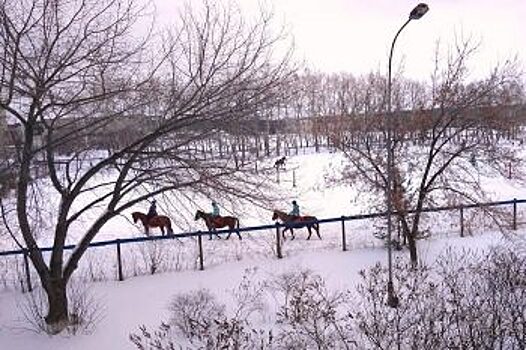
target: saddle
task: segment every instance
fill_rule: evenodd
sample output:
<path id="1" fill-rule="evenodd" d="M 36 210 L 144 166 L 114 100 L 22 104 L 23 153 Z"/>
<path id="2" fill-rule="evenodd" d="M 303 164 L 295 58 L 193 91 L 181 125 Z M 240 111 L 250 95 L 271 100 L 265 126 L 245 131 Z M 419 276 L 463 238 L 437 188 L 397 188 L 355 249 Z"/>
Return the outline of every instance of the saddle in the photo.
<path id="1" fill-rule="evenodd" d="M 220 225 L 222 220 L 222 216 L 218 215 L 219 216 L 212 216 L 211 218 L 212 224 L 213 222 L 214 226 L 216 226 Z"/>
<path id="2" fill-rule="evenodd" d="M 160 215 L 154 215 L 152 216 L 147 218 L 148 222 L 148 225 L 150 225 L 150 221 Z"/>
<path id="3" fill-rule="evenodd" d="M 299 222 L 303 221 L 303 217 L 301 216 L 295 216 L 291 215 L 290 217 L 289 215 L 289 219 L 288 222 Z"/>

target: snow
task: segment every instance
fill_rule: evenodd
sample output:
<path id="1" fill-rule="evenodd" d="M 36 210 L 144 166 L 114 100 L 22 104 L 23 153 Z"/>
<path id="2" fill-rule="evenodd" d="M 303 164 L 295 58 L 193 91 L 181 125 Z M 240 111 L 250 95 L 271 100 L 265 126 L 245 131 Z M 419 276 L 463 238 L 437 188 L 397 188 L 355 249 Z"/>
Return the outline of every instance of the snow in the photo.
<path id="1" fill-rule="evenodd" d="M 385 262 L 386 256 L 384 249 L 377 247 L 360 249 L 346 252 L 338 251 L 320 251 L 300 254 L 280 260 L 272 258 L 253 259 L 227 263 L 200 271 L 186 271 L 131 278 L 121 282 L 106 282 L 94 283 L 91 287 L 91 292 L 101 300 L 105 306 L 105 316 L 93 334 L 68 337 L 61 336 L 49 337 L 20 330 L 16 325 L 21 325 L 21 314 L 17 306 L 23 297 L 16 292 L 0 294 L 2 309 L 0 313 L 0 343 L 3 349 L 30 349 L 48 350 L 74 349 L 79 350 L 96 349 L 134 349 L 133 345 L 128 339 L 129 334 L 136 331 L 141 324 L 152 328 L 168 317 L 166 308 L 172 296 L 178 293 L 204 288 L 211 290 L 220 298 L 228 295 L 233 288 L 238 285 L 247 269 L 257 268 L 259 277 L 265 278 L 289 271 L 296 271 L 308 268 L 323 276 L 329 288 L 338 289 L 352 288 L 359 279 L 358 271 L 379 262 Z M 500 235 L 488 235 L 474 237 L 441 239 L 425 241 L 420 246 L 421 257 L 425 261 L 431 261 L 448 247 L 456 249 L 484 249 L 501 241 Z M 406 258 L 406 252 L 396 252 L 395 257 Z"/>
<path id="2" fill-rule="evenodd" d="M 274 230 L 247 234 L 241 242 L 233 235 L 229 241 L 222 240 L 204 241 L 205 271 L 197 271 L 197 245 L 195 240 L 188 239 L 182 244 L 176 241 L 151 242 L 146 245 L 122 245 L 125 280 L 121 282 L 116 281 L 115 247 L 91 248 L 80 263 L 78 275 L 92 274 L 102 281 L 88 283 L 91 292 L 104 306 L 104 317 L 91 335 L 63 336 L 50 337 L 24 330 L 25 325 L 19 305 L 26 297 L 19 292 L 6 289 L 0 293 L 0 349 L 74 349 L 78 350 L 97 349 L 135 349 L 127 337 L 142 324 L 152 328 L 167 318 L 167 305 L 175 294 L 205 287 L 221 298 L 226 298 L 241 280 L 247 269 L 257 269 L 258 278 L 265 278 L 285 272 L 309 268 L 322 276 L 330 288 L 337 289 L 353 288 L 359 279 L 358 272 L 379 262 L 386 263 L 386 251 L 381 242 L 373 237 L 375 220 L 363 220 L 346 223 L 348 252 L 342 252 L 340 223 L 321 225 L 322 241 L 313 236 L 312 241 L 305 241 L 305 230 L 298 230 L 295 241 L 286 240 L 283 246 L 284 259 L 277 259 L 275 253 Z M 286 171 L 280 174 L 280 185 L 283 195 L 281 209 L 288 210 L 291 198 L 297 199 L 304 214 L 315 215 L 320 219 L 368 212 L 363 199 L 349 186 L 327 181 L 327 175 L 338 173 L 344 163 L 344 157 L 338 153 L 321 152 L 288 157 Z M 439 214 L 428 214 L 427 224 L 437 235 L 418 242 L 419 256 L 423 261 L 429 262 L 446 249 L 484 249 L 497 244 L 509 244 L 510 240 L 490 227 L 477 228 L 476 235 L 459 238 L 458 217 Z M 494 200 L 526 198 L 526 188 L 505 179 L 485 179 L 484 187 L 492 191 Z M 130 222 L 127 214 L 111 221 L 96 238 L 101 240 L 140 235 L 141 229 Z M 270 223 L 271 209 L 249 208 L 241 219 L 242 227 Z M 143 261 L 159 255 L 164 257 L 157 273 L 149 276 Z M 202 222 L 193 222 L 193 218 L 188 218 L 193 230 L 202 229 Z M 394 252 L 395 257 L 407 259 L 407 251 Z M 297 187 L 293 187 L 293 174 L 295 174 Z M 41 237 L 45 243 L 51 237 Z"/>

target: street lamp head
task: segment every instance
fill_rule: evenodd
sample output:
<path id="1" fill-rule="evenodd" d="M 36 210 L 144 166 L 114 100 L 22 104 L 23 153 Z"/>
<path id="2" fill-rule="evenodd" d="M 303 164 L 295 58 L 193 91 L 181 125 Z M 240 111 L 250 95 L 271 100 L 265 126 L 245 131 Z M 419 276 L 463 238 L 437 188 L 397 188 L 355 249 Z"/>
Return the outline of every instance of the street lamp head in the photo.
<path id="1" fill-rule="evenodd" d="M 424 3 L 419 3 L 410 13 L 409 17 L 411 20 L 415 19 L 419 19 L 424 16 L 424 15 L 429 9 L 428 5 Z"/>

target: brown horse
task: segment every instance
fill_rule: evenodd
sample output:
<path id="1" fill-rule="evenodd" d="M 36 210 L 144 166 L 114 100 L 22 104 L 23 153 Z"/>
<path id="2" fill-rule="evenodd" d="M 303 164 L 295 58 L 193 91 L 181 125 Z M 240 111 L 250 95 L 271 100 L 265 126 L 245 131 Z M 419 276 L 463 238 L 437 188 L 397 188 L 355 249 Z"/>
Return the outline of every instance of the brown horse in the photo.
<path id="1" fill-rule="evenodd" d="M 279 220 L 283 223 L 285 227 L 282 232 L 283 239 L 285 239 L 285 231 L 290 230 L 292 238 L 293 239 L 295 238 L 293 230 L 295 228 L 300 228 L 307 227 L 309 233 L 307 239 L 310 240 L 312 233 L 311 229 L 314 229 L 320 240 L 321 238 L 319 231 L 319 224 L 316 217 L 312 216 L 293 216 L 286 213 L 278 210 L 274 210 L 273 213 L 272 220 Z"/>
<path id="2" fill-rule="evenodd" d="M 153 216 L 149 221 L 147 215 L 140 212 L 133 212 L 132 217 L 135 224 L 139 219 L 144 227 L 146 236 L 149 236 L 149 227 L 160 227 L 163 237 L 165 234 L 165 227 L 168 235 L 173 235 L 174 233 L 172 229 L 171 223 L 170 219 L 166 216 L 161 215 Z"/>
<path id="3" fill-rule="evenodd" d="M 219 228 L 228 227 L 230 230 L 239 229 L 239 222 L 238 218 L 230 216 L 214 216 L 208 213 L 206 213 L 198 209 L 195 215 L 195 220 L 202 219 L 204 220 L 208 230 L 210 232 L 209 239 L 212 239 L 212 232 L 215 232 Z M 239 230 L 236 230 L 236 234 L 240 240 L 242 239 Z M 229 232 L 226 238 L 228 240 L 232 232 Z M 216 234 L 217 237 L 220 238 L 220 236 Z"/>

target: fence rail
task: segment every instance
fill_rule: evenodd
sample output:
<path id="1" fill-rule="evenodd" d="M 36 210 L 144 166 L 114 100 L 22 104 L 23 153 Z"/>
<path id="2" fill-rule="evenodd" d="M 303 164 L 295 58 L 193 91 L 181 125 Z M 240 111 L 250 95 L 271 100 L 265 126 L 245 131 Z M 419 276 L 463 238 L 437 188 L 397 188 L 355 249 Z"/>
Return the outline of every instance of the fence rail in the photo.
<path id="1" fill-rule="evenodd" d="M 89 244 L 89 248 L 95 247 L 116 246 L 117 264 L 117 272 L 119 281 L 124 279 L 122 269 L 121 246 L 126 244 L 153 241 L 182 239 L 192 237 L 197 237 L 199 260 L 199 269 L 204 270 L 204 261 L 202 243 L 202 236 L 211 233 L 207 231 L 196 231 L 166 236 L 156 236 L 125 238 L 119 238 L 111 240 L 93 242 Z M 526 203 L 526 199 L 514 199 L 510 200 L 439 207 L 431 208 L 425 208 L 420 211 L 425 213 L 458 210 L 460 211 L 460 236 L 464 236 L 464 209 L 483 208 L 512 205 L 512 218 L 511 229 L 517 230 L 517 205 Z M 343 251 L 347 251 L 347 240 L 346 236 L 345 223 L 349 221 L 361 220 L 377 218 L 386 216 L 387 212 L 379 212 L 375 213 L 362 214 L 315 220 L 311 222 L 304 222 L 304 224 L 319 223 L 319 224 L 341 222 L 342 246 Z M 273 224 L 241 228 L 233 230 L 224 229 L 213 232 L 219 235 L 230 234 L 234 232 L 254 232 L 266 230 L 275 230 L 276 234 L 275 241 L 277 258 L 282 258 L 282 244 L 280 236 L 280 229 L 286 227 L 284 224 L 277 223 Z M 27 249 L 19 249 L 0 252 L 0 257 L 4 256 L 23 255 L 24 259 L 26 282 L 29 290 L 31 290 L 31 283 L 29 270 L 28 255 L 31 251 Z M 40 252 L 49 252 L 53 250 L 53 247 L 43 247 L 38 249 Z M 63 250 L 71 250 L 75 248 L 75 245 L 66 245 Z M 415 210 L 411 210 L 407 213 L 415 213 Z M 392 215 L 397 215 L 396 210 Z"/>
<path id="2" fill-rule="evenodd" d="M 196 231 L 166 236 L 153 236 L 143 237 L 121 238 L 110 240 L 93 242 L 89 244 L 89 247 L 99 247 L 113 245 L 151 241 L 177 239 L 191 237 L 197 237 L 201 235 L 209 234 L 209 231 Z M 513 219 L 516 227 L 516 205 L 526 203 L 526 199 L 512 199 L 514 200 L 499 201 L 482 203 L 478 203 L 430 208 L 423 208 L 420 212 L 436 212 L 457 210 L 500 206 L 513 205 L 514 211 Z M 321 224 L 326 223 L 343 222 L 376 218 L 386 216 L 387 212 L 376 212 L 378 213 L 361 214 L 322 219 L 311 222 Z M 241 232 L 252 232 L 286 227 L 286 225 L 279 223 L 266 225 L 256 226 L 240 228 L 235 230 L 223 229 L 213 232 L 219 235 L 231 233 L 238 231 Z M 1 251 L 0 256 L 19 255 L 25 254 L 30 250 L 26 249 L 19 249 L 17 250 Z M 51 252 L 54 247 L 44 247 L 37 249 L 43 252 Z M 70 250 L 75 249 L 76 245 L 64 245 L 64 250 Z M 393 211 L 391 215 L 397 215 L 397 211 Z M 415 210 L 411 210 L 407 213 L 415 213 Z"/>

